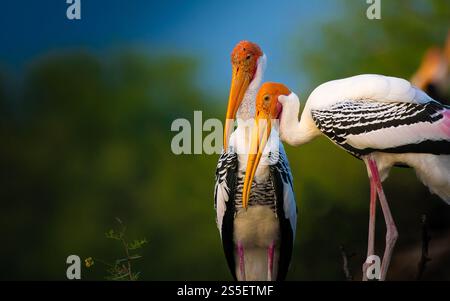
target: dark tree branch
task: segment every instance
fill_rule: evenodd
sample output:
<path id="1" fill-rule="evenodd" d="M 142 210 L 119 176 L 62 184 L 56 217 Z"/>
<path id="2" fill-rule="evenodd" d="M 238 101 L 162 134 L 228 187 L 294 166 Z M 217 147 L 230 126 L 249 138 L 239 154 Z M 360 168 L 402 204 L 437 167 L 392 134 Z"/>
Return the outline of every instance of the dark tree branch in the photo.
<path id="1" fill-rule="evenodd" d="M 428 229 L 427 216 L 424 214 L 421 219 L 422 229 L 422 251 L 420 260 L 418 264 L 418 272 L 416 278 L 416 280 L 420 280 L 422 277 L 426 268 L 427 261 L 428 262 L 432 260 L 428 256 L 429 243 L 431 238 L 428 233 Z"/>
<path id="2" fill-rule="evenodd" d="M 341 254 L 343 261 L 343 270 L 347 281 L 352 281 L 353 279 L 353 277 L 349 268 L 349 259 L 354 256 L 356 255 L 353 253 L 349 255 L 347 253 L 343 245 L 341 245 L 340 248 Z"/>

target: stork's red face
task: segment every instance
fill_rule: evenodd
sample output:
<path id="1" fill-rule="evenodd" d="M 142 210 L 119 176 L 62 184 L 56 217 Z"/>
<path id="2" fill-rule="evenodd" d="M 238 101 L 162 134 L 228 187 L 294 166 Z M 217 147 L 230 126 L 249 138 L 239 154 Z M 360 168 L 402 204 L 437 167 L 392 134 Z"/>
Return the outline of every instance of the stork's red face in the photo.
<path id="1" fill-rule="evenodd" d="M 258 93 L 256 101 L 256 113 L 255 122 L 252 133 L 250 149 L 248 157 L 242 196 L 242 203 L 244 208 L 247 208 L 250 192 L 252 182 L 264 149 L 270 136 L 272 124 L 271 121 L 274 119 L 279 119 L 282 110 L 282 106 L 277 99 L 281 95 L 289 95 L 291 92 L 285 85 L 277 83 L 271 83 L 269 82 L 262 85 Z"/>
<path id="2" fill-rule="evenodd" d="M 232 131 L 235 117 L 239 107 L 250 84 L 254 78 L 258 67 L 258 60 L 263 54 L 260 48 L 257 44 L 247 41 L 240 41 L 233 50 L 231 57 L 232 69 L 232 78 L 226 117 L 224 135 L 224 149 L 227 149 L 228 145 L 228 138 Z"/>

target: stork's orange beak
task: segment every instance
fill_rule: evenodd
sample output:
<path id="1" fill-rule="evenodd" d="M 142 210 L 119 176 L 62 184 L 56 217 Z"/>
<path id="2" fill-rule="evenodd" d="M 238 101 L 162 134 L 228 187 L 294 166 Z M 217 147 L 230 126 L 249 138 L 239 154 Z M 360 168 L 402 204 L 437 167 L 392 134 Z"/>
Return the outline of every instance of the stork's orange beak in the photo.
<path id="1" fill-rule="evenodd" d="M 225 123 L 224 134 L 224 142 L 223 146 L 225 150 L 228 148 L 228 141 L 230 136 L 233 131 L 234 127 L 234 121 L 239 107 L 242 101 L 251 81 L 251 76 L 245 69 L 238 66 L 233 66 L 232 74 L 232 78 L 227 110 Z"/>
<path id="2" fill-rule="evenodd" d="M 262 111 L 258 112 L 256 117 L 252 132 L 250 148 L 248 157 L 246 170 L 244 183 L 242 195 L 242 204 L 243 208 L 247 209 L 249 199 L 250 191 L 255 174 L 263 152 L 266 145 L 271 132 L 271 120 L 269 114 L 268 116 L 266 112 Z"/>

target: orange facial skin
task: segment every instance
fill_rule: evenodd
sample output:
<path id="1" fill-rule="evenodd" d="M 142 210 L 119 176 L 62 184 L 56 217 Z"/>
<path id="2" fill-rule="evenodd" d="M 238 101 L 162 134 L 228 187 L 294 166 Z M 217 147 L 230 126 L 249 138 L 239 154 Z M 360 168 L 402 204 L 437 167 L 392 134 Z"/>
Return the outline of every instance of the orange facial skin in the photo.
<path id="1" fill-rule="evenodd" d="M 267 82 L 262 85 L 257 95 L 256 104 L 256 112 L 255 123 L 252 132 L 251 143 L 247 163 L 242 196 L 242 204 L 245 209 L 248 207 L 248 202 L 250 194 L 250 188 L 264 149 L 270 136 L 272 124 L 270 120 L 279 118 L 282 110 L 282 106 L 277 99 L 281 95 L 289 95 L 291 92 L 285 85 L 277 83 Z"/>
<path id="2" fill-rule="evenodd" d="M 255 75 L 257 70 L 258 60 L 263 54 L 260 48 L 257 44 L 247 41 L 241 41 L 236 45 L 231 54 L 232 72 L 232 78 L 226 117 L 224 133 L 224 149 L 228 149 L 228 140 L 233 130 L 234 121 L 239 107 L 249 86 Z"/>

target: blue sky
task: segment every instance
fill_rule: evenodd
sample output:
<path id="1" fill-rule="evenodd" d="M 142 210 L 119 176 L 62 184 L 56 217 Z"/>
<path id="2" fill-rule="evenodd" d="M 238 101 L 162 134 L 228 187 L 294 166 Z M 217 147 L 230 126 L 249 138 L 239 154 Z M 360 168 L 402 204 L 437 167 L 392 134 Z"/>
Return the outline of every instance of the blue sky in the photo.
<path id="1" fill-rule="evenodd" d="M 336 14 L 337 5 L 335 0 L 308 1 L 288 0 L 271 1 L 267 0 L 231 1 L 184 0 L 154 1 L 136 0 L 132 1 L 114 0 L 81 0 L 82 21 L 69 21 L 66 17 L 67 4 L 65 0 L 45 0 L 29 1 L 9 1 L 2 4 L 0 43 L 0 64 L 12 71 L 19 73 L 36 57 L 51 52 L 76 48 L 86 48 L 100 55 L 107 54 L 112 50 L 130 47 L 142 47 L 150 52 L 184 54 L 202 57 L 203 64 L 200 69 L 198 81 L 205 90 L 214 90 L 223 92 L 228 89 L 230 74 L 229 55 L 234 45 L 240 40 L 245 39 L 257 42 L 268 56 L 267 80 L 282 81 L 289 85 L 297 85 L 303 75 L 292 67 L 295 55 L 290 50 L 293 43 L 292 39 L 294 35 L 312 24 L 318 24 Z"/>

